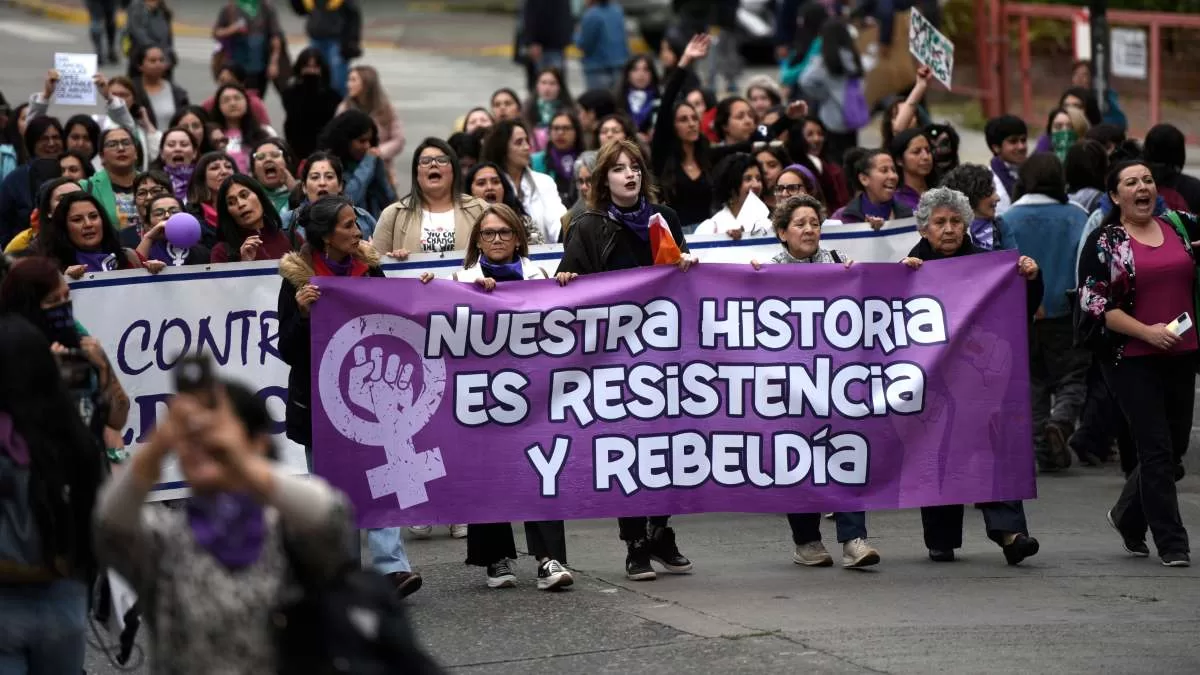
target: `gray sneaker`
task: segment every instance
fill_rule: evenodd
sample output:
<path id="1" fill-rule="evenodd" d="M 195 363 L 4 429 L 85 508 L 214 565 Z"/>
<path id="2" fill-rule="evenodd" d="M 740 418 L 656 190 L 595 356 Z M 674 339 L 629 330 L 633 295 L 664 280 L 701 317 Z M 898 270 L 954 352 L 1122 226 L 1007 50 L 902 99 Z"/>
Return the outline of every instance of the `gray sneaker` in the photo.
<path id="1" fill-rule="evenodd" d="M 862 568 L 880 563 L 880 556 L 877 550 L 869 546 L 865 538 L 856 538 L 843 543 L 843 551 L 842 564 L 844 568 Z"/>
<path id="2" fill-rule="evenodd" d="M 830 566 L 834 563 L 832 557 L 820 540 L 795 546 L 792 558 L 793 562 L 798 565 L 817 567 L 823 567 Z"/>

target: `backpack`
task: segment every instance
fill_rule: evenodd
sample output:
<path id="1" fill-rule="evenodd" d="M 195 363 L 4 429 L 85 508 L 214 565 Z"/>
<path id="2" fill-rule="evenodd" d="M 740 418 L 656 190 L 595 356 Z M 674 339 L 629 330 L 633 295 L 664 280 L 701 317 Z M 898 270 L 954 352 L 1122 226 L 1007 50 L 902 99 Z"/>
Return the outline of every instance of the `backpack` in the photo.
<path id="1" fill-rule="evenodd" d="M 842 109 L 843 119 L 847 130 L 856 131 L 866 126 L 870 119 L 870 109 L 867 103 L 863 87 L 863 79 L 859 78 L 847 78 L 844 93 Z"/>
<path id="2" fill-rule="evenodd" d="M 275 613 L 274 619 L 279 675 L 331 675 L 343 673 L 362 675 L 382 675 L 396 673 L 411 675 L 441 675 L 442 669 L 416 645 L 412 629 L 393 584 L 380 573 L 360 569 L 355 561 L 347 561 L 345 567 L 330 580 L 321 583 L 307 573 L 293 549 L 285 532 L 284 547 L 296 576 L 296 581 Z"/>

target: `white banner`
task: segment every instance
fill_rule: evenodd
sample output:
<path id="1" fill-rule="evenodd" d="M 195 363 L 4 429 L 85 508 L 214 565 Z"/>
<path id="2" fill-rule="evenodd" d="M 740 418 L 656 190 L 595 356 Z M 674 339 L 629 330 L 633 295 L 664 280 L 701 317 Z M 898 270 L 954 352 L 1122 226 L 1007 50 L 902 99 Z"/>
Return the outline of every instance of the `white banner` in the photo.
<path id="1" fill-rule="evenodd" d="M 210 354 L 222 376 L 247 384 L 263 398 L 276 422 L 275 439 L 287 467 L 300 474 L 306 470 L 303 449 L 284 436 L 284 420 L 289 367 L 277 353 L 278 325 L 277 306 L 281 283 L 277 261 L 169 268 L 154 277 L 142 270 L 88 274 L 71 285 L 76 318 L 104 347 L 133 403 L 123 438 L 132 451 L 146 439 L 173 390 L 171 367 L 184 355 Z M 822 245 L 859 262 L 899 262 L 918 241 L 913 219 L 889 222 L 877 232 L 864 225 L 831 225 L 822 229 Z M 735 241 L 722 235 L 688 237 L 689 248 L 704 262 L 746 263 L 753 259 L 767 261 L 781 250 L 778 239 L 763 237 Z M 387 276 L 414 277 L 426 271 L 445 278 L 463 266 L 461 254 L 415 254 L 410 260 L 383 265 Z M 173 461 L 164 466 L 164 482 L 155 489 L 152 500 L 172 499 L 186 495 L 186 487 Z M 531 258 L 552 275 L 562 255 L 561 245 L 534 246 Z"/>

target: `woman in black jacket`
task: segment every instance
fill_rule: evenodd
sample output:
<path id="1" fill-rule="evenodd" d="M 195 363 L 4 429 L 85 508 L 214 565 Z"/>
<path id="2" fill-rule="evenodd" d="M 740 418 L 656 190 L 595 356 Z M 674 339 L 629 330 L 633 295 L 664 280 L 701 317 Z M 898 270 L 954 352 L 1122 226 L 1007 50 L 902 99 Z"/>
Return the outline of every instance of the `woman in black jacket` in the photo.
<path id="1" fill-rule="evenodd" d="M 326 196 L 301 208 L 296 222 L 307 234 L 307 243 L 297 252 L 289 253 L 280 260 L 281 287 L 278 303 L 280 357 L 291 367 L 289 375 L 289 397 L 286 409 L 286 433 L 289 439 L 304 446 L 310 472 L 313 468 L 312 450 L 310 325 L 309 320 L 311 306 L 320 299 L 320 289 L 310 281 L 317 276 L 383 277 L 379 254 L 363 240 L 353 203 L 342 194 Z M 368 530 L 368 543 L 377 570 L 392 581 L 399 596 L 406 596 L 421 588 L 421 576 L 413 573 L 404 552 L 400 528 Z"/>
<path id="2" fill-rule="evenodd" d="M 667 258 L 664 251 L 655 250 L 649 234 L 649 219 L 656 214 L 665 220 L 680 251 L 676 265 L 685 272 L 696 260 L 688 251 L 678 216 L 671 208 L 652 203 L 655 193 L 652 176 L 637 144 L 630 140 L 610 142 L 600 151 L 589 194 L 587 211 L 576 219 L 568 231 L 557 275 L 561 284 L 577 275 L 650 266 L 658 259 Z M 619 518 L 620 538 L 627 543 L 626 576 L 632 580 L 652 580 L 657 576 L 649 561 L 656 560 L 670 573 L 686 573 L 691 571 L 692 563 L 680 553 L 675 543 L 674 530 L 667 526 L 669 515 Z"/>
<path id="3" fill-rule="evenodd" d="M 973 211 L 966 196 L 950 188 L 938 187 L 926 191 L 920 199 L 915 215 L 922 239 L 901 263 L 917 271 L 925 261 L 933 261 L 984 252 L 973 245 L 966 231 L 973 217 Z M 1029 536 L 1022 502 L 1017 500 L 980 504 L 987 536 L 1000 545 L 1008 565 L 1015 565 L 1037 553 L 1040 547 L 1038 540 Z M 921 512 L 925 543 L 931 560 L 938 562 L 955 561 L 955 549 L 962 547 L 962 526 L 964 509 L 962 505 L 922 507 Z M 1017 272 L 1027 280 L 1027 318 L 1031 320 L 1042 302 L 1043 284 L 1036 261 L 1026 256 L 1020 256 Z"/>
<path id="4" fill-rule="evenodd" d="M 285 112 L 284 135 L 296 157 L 307 157 L 317 150 L 316 138 L 335 115 L 341 98 L 333 86 L 330 66 L 320 51 L 312 46 L 300 52 L 295 61 L 291 83 L 281 94 Z"/>

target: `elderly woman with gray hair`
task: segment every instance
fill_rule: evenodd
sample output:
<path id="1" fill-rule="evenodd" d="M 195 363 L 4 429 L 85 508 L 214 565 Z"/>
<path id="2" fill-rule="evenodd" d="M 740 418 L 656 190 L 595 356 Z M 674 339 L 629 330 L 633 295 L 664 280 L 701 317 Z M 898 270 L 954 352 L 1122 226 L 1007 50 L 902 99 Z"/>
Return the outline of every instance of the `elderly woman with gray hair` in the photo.
<path id="1" fill-rule="evenodd" d="M 581 153 L 574 163 L 574 171 L 575 191 L 577 198 L 568 211 L 562 217 L 562 237 L 565 242 L 566 232 L 572 220 L 587 210 L 587 199 L 590 188 L 591 177 L 597 163 L 598 151 L 591 150 Z"/>
<path id="2" fill-rule="evenodd" d="M 970 202 L 964 194 L 946 187 L 929 189 L 922 196 L 914 213 L 922 239 L 902 262 L 914 270 L 919 270 L 925 262 L 986 252 L 974 244 L 965 233 L 975 214 Z M 1039 552 L 1039 541 L 1029 536 L 1022 501 L 987 502 L 980 505 L 988 538 L 1001 545 L 1007 564 L 1015 565 Z M 921 508 L 924 539 L 930 559 L 936 562 L 950 562 L 955 560 L 955 549 L 962 547 L 963 505 L 946 505 Z M 1018 259 L 1018 273 L 1027 280 L 1028 319 L 1032 319 L 1042 301 L 1043 285 L 1037 263 L 1026 255 Z"/>
<path id="3" fill-rule="evenodd" d="M 778 264 L 805 263 L 839 263 L 848 268 L 853 262 L 834 249 L 825 249 L 820 246 L 820 233 L 826 214 L 820 202 L 812 196 L 802 195 L 788 199 L 777 207 L 771 219 L 782 249 L 770 262 Z M 835 514 L 837 541 L 842 544 L 842 567 L 847 568 L 860 568 L 879 564 L 880 553 L 867 543 L 866 516 L 864 512 L 840 512 Z M 831 566 L 834 560 L 821 541 L 820 513 L 790 513 L 787 517 L 795 547 L 792 556 L 793 563 L 801 566 L 818 567 Z M 756 271 L 763 267 L 756 259 L 750 262 Z"/>

